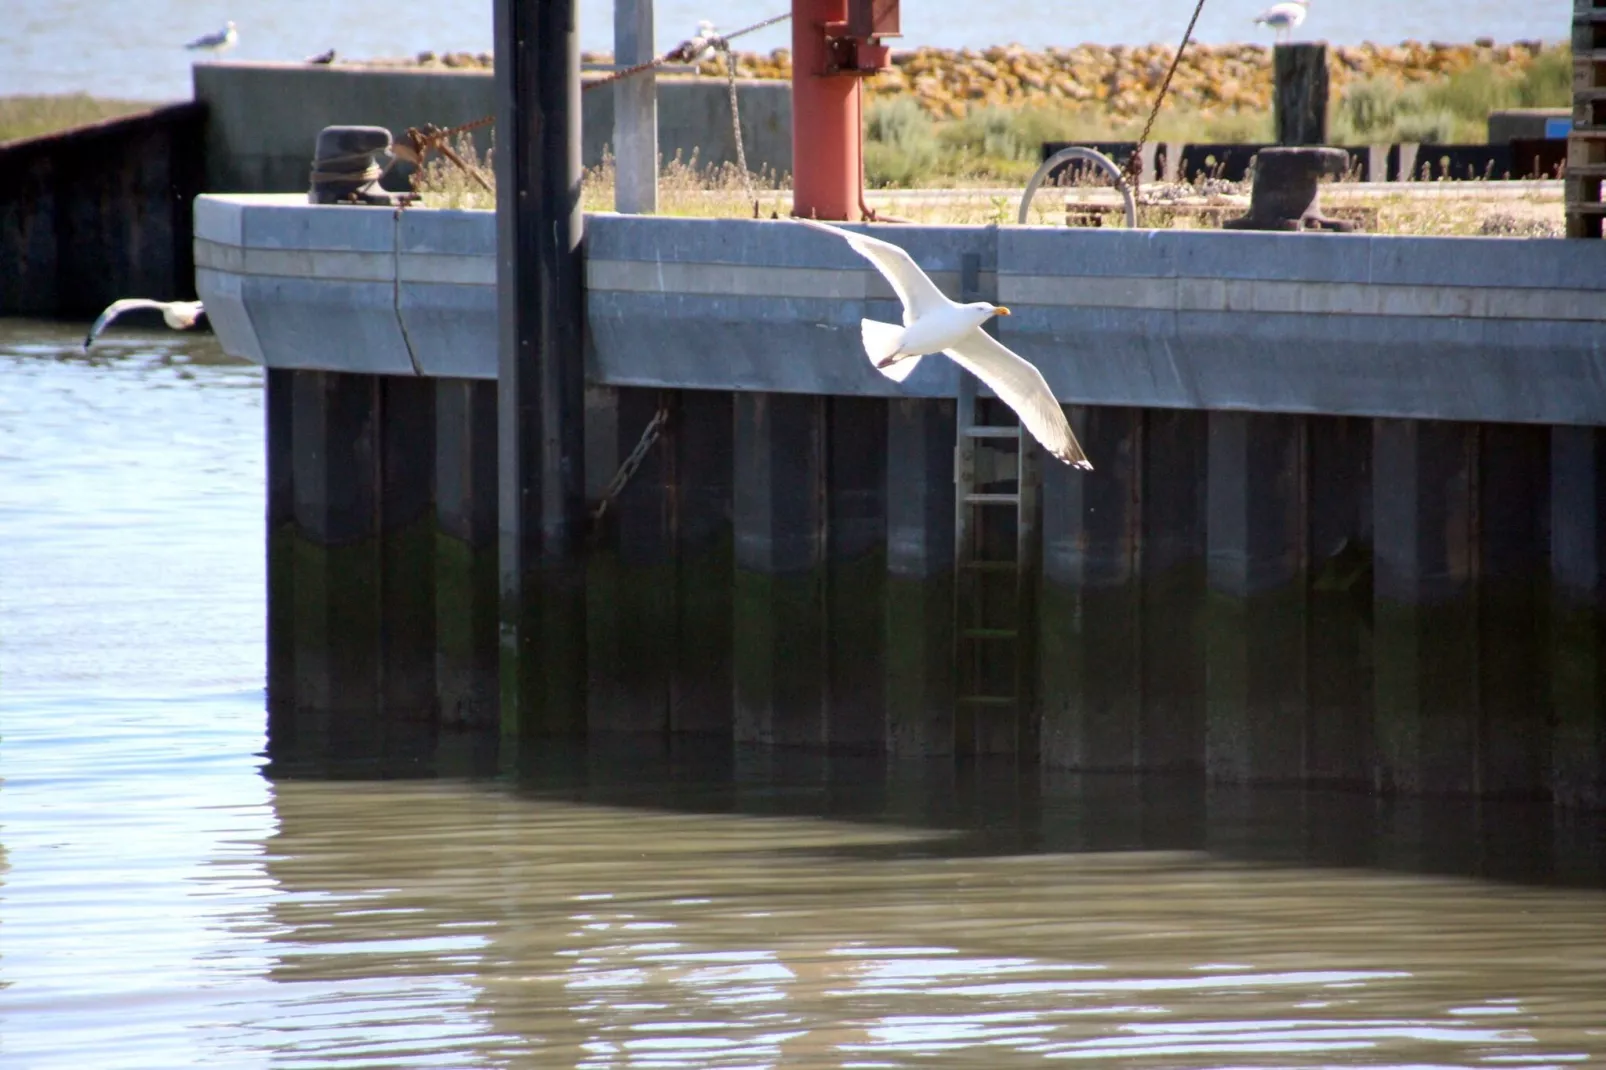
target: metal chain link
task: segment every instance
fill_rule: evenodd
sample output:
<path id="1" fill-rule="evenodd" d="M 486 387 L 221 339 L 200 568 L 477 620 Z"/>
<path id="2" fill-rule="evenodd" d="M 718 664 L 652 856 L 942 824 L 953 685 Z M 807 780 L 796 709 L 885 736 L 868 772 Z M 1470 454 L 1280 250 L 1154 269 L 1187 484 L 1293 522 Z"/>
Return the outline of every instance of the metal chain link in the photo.
<path id="1" fill-rule="evenodd" d="M 1135 196 L 1140 182 L 1142 168 L 1141 155 L 1187 45 L 1192 38 L 1193 31 L 1206 0 L 1198 0 L 1178 49 L 1157 93 L 1153 106 L 1136 145 L 1124 168 L 1130 177 L 1130 182 Z"/>
<path id="2" fill-rule="evenodd" d="M 715 47 L 724 53 L 728 77 L 728 90 L 737 162 L 747 199 L 753 203 L 754 218 L 758 217 L 759 207 L 747 163 L 740 121 L 736 80 L 737 70 L 737 57 L 729 42 L 729 38 L 718 38 Z"/>
<path id="3" fill-rule="evenodd" d="M 644 429 L 636 445 L 621 465 L 603 493 L 593 512 L 592 519 L 594 524 L 600 522 L 610 506 L 624 489 L 658 439 L 669 417 L 668 405 L 661 404 Z"/>

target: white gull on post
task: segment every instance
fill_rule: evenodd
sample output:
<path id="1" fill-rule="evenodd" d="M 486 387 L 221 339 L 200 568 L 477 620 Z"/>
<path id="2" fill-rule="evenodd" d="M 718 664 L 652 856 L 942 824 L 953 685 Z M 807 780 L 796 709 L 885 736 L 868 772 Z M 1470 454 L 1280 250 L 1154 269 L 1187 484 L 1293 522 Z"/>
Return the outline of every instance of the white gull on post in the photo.
<path id="1" fill-rule="evenodd" d="M 941 352 L 982 381 L 1019 416 L 1023 425 L 1049 452 L 1066 463 L 1088 471 L 1093 468 L 1076 439 L 1063 410 L 1038 369 L 982 330 L 981 326 L 994 315 L 1010 316 L 1010 309 L 983 301 L 961 304 L 949 300 L 901 247 L 800 216 L 797 222 L 840 236 L 888 280 L 904 307 L 903 326 L 862 318 L 861 339 L 874 368 L 898 383 L 905 380 L 925 354 Z"/>
<path id="2" fill-rule="evenodd" d="M 202 36 L 188 43 L 184 47 L 189 50 L 201 50 L 220 53 L 234 46 L 238 40 L 236 25 L 233 21 L 227 21 L 223 29 L 215 33 Z"/>
<path id="3" fill-rule="evenodd" d="M 1286 2 L 1277 3 L 1259 14 L 1253 19 L 1253 23 L 1266 25 L 1276 31 L 1280 40 L 1286 40 L 1294 29 L 1300 26 L 1306 17 L 1309 0 L 1286 0 Z"/>

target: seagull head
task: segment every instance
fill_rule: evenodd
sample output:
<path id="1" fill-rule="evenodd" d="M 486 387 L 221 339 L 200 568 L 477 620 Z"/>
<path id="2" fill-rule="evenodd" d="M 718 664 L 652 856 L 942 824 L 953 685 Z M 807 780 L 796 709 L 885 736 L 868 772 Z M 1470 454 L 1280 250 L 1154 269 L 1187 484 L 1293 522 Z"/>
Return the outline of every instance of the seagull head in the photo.
<path id="1" fill-rule="evenodd" d="M 962 307 L 975 310 L 980 313 L 982 322 L 993 316 L 1007 316 L 1011 315 L 1010 309 L 1004 306 L 995 305 L 987 301 L 970 302 Z"/>

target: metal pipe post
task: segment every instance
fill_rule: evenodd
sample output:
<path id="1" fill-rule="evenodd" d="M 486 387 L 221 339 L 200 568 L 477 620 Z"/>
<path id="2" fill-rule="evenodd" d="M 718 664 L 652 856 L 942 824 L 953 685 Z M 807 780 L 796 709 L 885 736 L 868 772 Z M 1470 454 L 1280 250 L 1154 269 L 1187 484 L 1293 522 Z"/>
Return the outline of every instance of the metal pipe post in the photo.
<path id="1" fill-rule="evenodd" d="M 579 63 L 576 0 L 494 0 L 497 115 L 498 472 L 501 718 L 504 736 L 580 734 L 585 726 L 584 589 L 581 555 L 584 519 L 583 448 L 583 305 Z"/>
<path id="2" fill-rule="evenodd" d="M 792 15 L 793 71 L 793 125 L 794 213 L 799 216 L 831 220 L 857 220 L 861 151 L 857 94 L 859 78 L 845 74 L 826 74 L 829 59 L 825 31 L 826 22 L 846 22 L 847 0 L 793 0 Z"/>
<path id="3" fill-rule="evenodd" d="M 649 214 L 657 212 L 658 145 L 656 79 L 653 70 L 614 82 L 615 210 L 624 214 Z M 654 0 L 614 0 L 614 64 L 620 66 L 644 63 L 654 59 Z"/>

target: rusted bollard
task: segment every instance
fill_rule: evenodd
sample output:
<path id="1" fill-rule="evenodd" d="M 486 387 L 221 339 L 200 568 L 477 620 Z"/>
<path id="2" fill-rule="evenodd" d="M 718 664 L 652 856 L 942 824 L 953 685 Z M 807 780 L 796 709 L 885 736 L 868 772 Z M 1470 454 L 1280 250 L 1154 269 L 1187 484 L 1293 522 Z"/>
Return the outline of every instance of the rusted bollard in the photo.
<path id="1" fill-rule="evenodd" d="M 1223 229 L 1286 231 L 1309 230 L 1347 232 L 1355 230 L 1354 223 L 1330 218 L 1322 214 L 1319 203 L 1319 178 L 1325 175 L 1340 176 L 1348 169 L 1349 155 L 1340 148 L 1263 148 L 1254 159 L 1254 178 L 1250 207 L 1247 215 L 1222 222 Z"/>

